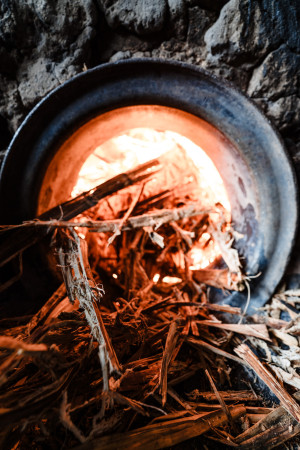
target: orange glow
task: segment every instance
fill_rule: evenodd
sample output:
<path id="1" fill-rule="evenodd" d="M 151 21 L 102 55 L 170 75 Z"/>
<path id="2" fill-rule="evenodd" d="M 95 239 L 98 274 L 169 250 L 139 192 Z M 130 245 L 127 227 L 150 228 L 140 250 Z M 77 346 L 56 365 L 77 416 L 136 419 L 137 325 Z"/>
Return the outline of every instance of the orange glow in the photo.
<path id="1" fill-rule="evenodd" d="M 153 282 L 156 283 L 158 282 L 160 278 L 160 274 L 156 273 L 153 278 Z"/>
<path id="2" fill-rule="evenodd" d="M 192 265 L 190 267 L 191 270 L 196 270 L 203 269 L 209 265 L 213 263 L 216 258 L 220 253 L 220 251 L 217 243 L 212 240 L 209 233 L 203 233 L 198 241 L 190 251 L 189 255 L 192 261 Z"/>
<path id="3" fill-rule="evenodd" d="M 182 279 L 177 277 L 165 276 L 162 280 L 163 283 L 170 284 L 170 285 L 177 284 L 182 282 Z"/>
<path id="4" fill-rule="evenodd" d="M 228 213 L 230 213 L 230 203 L 222 180 L 219 173 L 213 163 L 204 150 L 187 138 L 172 131 L 158 131 L 148 128 L 136 128 L 109 140 L 96 148 L 86 160 L 79 173 L 78 180 L 72 191 L 72 197 L 91 189 L 114 176 L 133 168 L 138 165 L 160 156 L 167 152 L 171 152 L 175 149 L 186 152 L 189 158 L 198 172 L 199 188 L 199 201 L 203 207 L 213 209 L 217 203 L 221 204 Z M 220 256 L 220 251 L 217 244 L 212 240 L 209 233 L 203 233 L 188 254 L 191 262 L 190 269 L 200 269 L 208 266 Z M 185 178 L 178 181 L 186 184 L 193 181 Z M 154 283 L 160 280 L 157 273 L 153 279 Z"/>

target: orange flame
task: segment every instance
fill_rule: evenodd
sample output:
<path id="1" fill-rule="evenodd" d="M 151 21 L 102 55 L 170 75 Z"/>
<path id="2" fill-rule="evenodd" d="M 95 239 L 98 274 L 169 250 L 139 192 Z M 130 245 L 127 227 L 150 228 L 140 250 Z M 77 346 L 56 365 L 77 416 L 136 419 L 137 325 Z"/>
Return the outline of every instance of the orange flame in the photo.
<path id="1" fill-rule="evenodd" d="M 137 128 L 129 131 L 125 134 L 111 139 L 95 149 L 83 165 L 79 174 L 78 180 L 72 191 L 73 198 L 82 192 L 93 188 L 114 176 L 133 168 L 138 165 L 160 156 L 164 153 L 171 150 L 176 146 L 183 148 L 198 170 L 201 181 L 201 192 L 205 198 L 204 204 L 213 208 L 215 204 L 221 203 L 226 211 L 230 212 L 230 204 L 221 176 L 211 160 L 201 148 L 185 137 L 174 132 L 168 131 L 161 132 L 146 128 Z M 191 250 L 189 256 L 192 262 L 191 269 L 199 269 L 207 267 L 221 254 L 217 244 L 213 241 L 208 233 L 203 233 L 201 237 Z"/>

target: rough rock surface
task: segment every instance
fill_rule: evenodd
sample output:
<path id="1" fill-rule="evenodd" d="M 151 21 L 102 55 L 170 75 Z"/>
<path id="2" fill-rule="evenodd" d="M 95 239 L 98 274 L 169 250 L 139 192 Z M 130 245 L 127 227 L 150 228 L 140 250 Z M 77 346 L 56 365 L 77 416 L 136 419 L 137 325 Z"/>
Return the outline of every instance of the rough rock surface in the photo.
<path id="1" fill-rule="evenodd" d="M 115 28 L 121 25 L 130 31 L 133 31 L 141 35 L 153 33 L 159 31 L 163 28 L 167 11 L 167 2 L 164 0 L 142 0 L 144 1 L 136 0 L 99 0 L 99 4 L 103 11 L 108 24 L 110 27 Z"/>
<path id="2" fill-rule="evenodd" d="M 259 103 L 269 117 L 271 117 L 276 125 L 283 132 L 287 132 L 294 127 L 300 127 L 300 55 L 289 49 L 287 45 L 284 44 L 277 49 L 271 52 L 253 72 L 248 87 L 248 94 Z"/>
<path id="3" fill-rule="evenodd" d="M 299 142 L 300 126 L 300 115 L 299 111 L 300 101 L 300 2 L 280 0 L 275 2 L 271 0 L 230 0 L 223 8 L 217 21 L 209 28 L 204 37 L 208 51 L 205 63 L 206 67 L 212 70 L 224 71 L 226 77 L 237 83 L 255 101 L 289 141 L 288 145 L 294 155 L 297 150 L 297 142 Z M 295 145 L 290 145 L 293 139 Z"/>
<path id="4" fill-rule="evenodd" d="M 25 113 L 29 111 L 34 104 L 54 88 L 82 70 L 83 64 L 89 62 L 92 40 L 95 35 L 95 31 L 97 20 L 97 13 L 93 0 L 75 0 L 71 2 L 67 0 L 33 0 L 26 2 L 15 0 L 2 0 L 0 4 L 0 67 L 1 77 L 0 114 L 8 120 L 9 127 L 13 132 L 19 124 Z"/>
<path id="5" fill-rule="evenodd" d="M 300 36 L 298 31 L 297 22 L 299 26 L 299 4 L 297 0 L 293 1 L 280 0 L 276 1 L 272 0 L 230 0 L 223 8 L 217 21 L 206 33 L 205 39 L 209 53 L 214 56 L 219 60 L 229 64 L 246 65 L 249 67 L 256 66 L 259 61 L 268 53 L 277 48 L 284 42 L 292 49 L 300 51 Z"/>
<path id="6" fill-rule="evenodd" d="M 9 139 L 29 110 L 47 93 L 82 70 L 104 62 L 134 57 L 158 57 L 184 61 L 203 67 L 221 77 L 230 80 L 257 102 L 282 133 L 290 150 L 297 161 L 299 160 L 300 134 L 299 100 L 300 96 L 300 0 L 160 0 L 29 0 L 25 2 L 18 0 L 1 0 L 0 5 L 0 127 L 1 135 L 0 150 L 5 148 Z"/>

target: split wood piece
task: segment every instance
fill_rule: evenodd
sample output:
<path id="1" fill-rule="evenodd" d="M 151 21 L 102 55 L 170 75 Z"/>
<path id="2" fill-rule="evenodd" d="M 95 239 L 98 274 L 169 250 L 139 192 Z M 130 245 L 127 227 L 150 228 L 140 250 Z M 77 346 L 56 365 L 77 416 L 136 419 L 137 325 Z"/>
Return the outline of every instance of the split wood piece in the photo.
<path id="1" fill-rule="evenodd" d="M 237 430 L 234 421 L 232 417 L 229 409 L 224 400 L 222 396 L 217 389 L 213 379 L 208 368 L 205 368 L 205 373 L 213 390 L 220 405 L 223 411 L 227 417 L 230 427 L 236 434 Z"/>
<path id="2" fill-rule="evenodd" d="M 255 424 L 264 419 L 268 416 L 267 415 L 266 413 L 248 413 L 247 412 L 246 417 L 249 421 L 251 424 Z"/>
<path id="3" fill-rule="evenodd" d="M 247 362 L 252 369 L 265 383 L 280 401 L 283 407 L 300 423 L 300 407 L 291 395 L 286 391 L 269 371 L 265 367 L 258 358 L 246 344 L 241 344 L 235 348 L 235 352 L 242 358 Z"/>
<path id="4" fill-rule="evenodd" d="M 234 324 L 220 323 L 207 320 L 197 321 L 201 325 L 206 325 L 208 326 L 226 330 L 245 335 L 253 336 L 257 338 L 262 339 L 266 341 L 272 342 L 269 336 L 267 328 L 264 324 Z"/>
<path id="5" fill-rule="evenodd" d="M 48 346 L 42 343 L 28 343 L 21 339 L 21 335 L 17 338 L 9 336 L 0 336 L 0 350 L 7 350 L 11 353 L 0 366 L 0 386 L 7 382 L 12 373 L 16 374 L 15 368 L 20 366 L 21 360 L 25 365 L 25 362 L 28 358 L 33 359 L 40 359 L 39 358 L 45 362 L 51 360 L 54 364 L 59 361 L 65 364 L 64 356 L 61 354 L 55 346 L 49 349 Z"/>
<path id="6" fill-rule="evenodd" d="M 252 406 L 246 406 L 247 415 L 248 414 L 253 414 L 257 415 L 259 414 L 263 414 L 267 415 L 275 410 L 277 408 L 271 407 Z M 258 399 L 262 400 L 261 399 L 260 397 L 257 397 L 257 401 Z"/>
<path id="7" fill-rule="evenodd" d="M 219 393 L 225 401 L 237 401 L 241 402 L 248 401 L 257 401 L 262 399 L 250 390 L 243 390 L 241 391 L 219 391 Z M 215 401 L 217 398 L 214 392 L 198 392 L 200 391 L 195 392 L 194 391 L 190 394 L 187 395 L 194 400 L 197 398 L 203 399 L 209 401 Z M 247 412 L 253 412 L 251 411 L 247 409 Z M 264 413 L 267 411 L 263 411 Z"/>
<path id="8" fill-rule="evenodd" d="M 197 412 L 203 411 L 204 412 L 215 411 L 221 409 L 222 409 L 220 403 L 216 403 L 208 404 L 210 403 L 189 402 L 189 405 L 193 408 L 197 409 Z"/>
<path id="9" fill-rule="evenodd" d="M 188 294 L 185 292 L 181 292 L 178 288 L 174 288 L 174 293 L 177 300 L 176 305 L 176 306 L 181 305 L 187 305 L 182 308 L 182 314 L 185 320 L 185 324 L 183 329 L 181 333 L 182 333 L 183 337 L 188 335 L 190 330 L 191 330 L 192 334 L 198 336 L 199 336 L 199 332 L 193 316 L 198 314 L 199 309 L 195 308 L 190 307 L 192 306 L 188 306 L 190 303 Z"/>
<path id="10" fill-rule="evenodd" d="M 60 265 L 70 301 L 74 303 L 77 298 L 83 309 L 92 334 L 94 338 L 99 344 L 99 356 L 103 377 L 103 391 L 109 391 L 109 374 L 116 373 L 120 373 L 120 367 L 111 343 L 104 327 L 104 325 L 96 306 L 96 302 L 102 297 L 104 291 L 95 284 L 87 275 L 86 268 L 88 263 L 86 259 L 83 255 L 87 255 L 86 249 L 81 250 L 81 246 L 87 245 L 85 241 L 80 242 L 80 239 L 75 231 L 60 231 L 57 252 Z M 88 265 L 88 272 L 91 273 Z"/>
<path id="11" fill-rule="evenodd" d="M 231 290 L 240 291 L 244 290 L 240 273 L 236 273 L 232 272 L 227 269 L 202 269 L 200 270 L 193 270 L 192 272 L 194 280 L 198 282 L 203 283 L 221 289 L 226 289 Z"/>
<path id="12" fill-rule="evenodd" d="M 38 221 L 59 220 L 69 220 L 84 212 L 97 204 L 102 199 L 116 192 L 129 186 L 140 182 L 147 179 L 156 172 L 155 168 L 159 169 L 161 163 L 159 158 L 136 167 L 129 171 L 116 176 L 94 188 L 81 194 L 76 197 L 57 206 L 49 210 L 37 217 Z M 37 242 L 47 233 L 47 229 L 41 227 L 38 234 L 36 228 L 23 229 L 24 225 L 20 225 L 6 231 L 6 239 L 2 239 L 0 247 L 0 267 L 7 263 L 17 255 Z"/>
<path id="13" fill-rule="evenodd" d="M 198 364 L 191 366 L 190 370 L 185 371 L 183 374 L 169 381 L 168 384 L 170 386 L 175 386 L 182 382 L 187 380 L 189 379 L 196 374 L 199 368 L 201 368 L 199 364 Z"/>
<path id="14" fill-rule="evenodd" d="M 204 302 L 206 303 L 201 303 L 201 308 L 205 308 L 211 311 L 220 312 L 224 312 L 230 314 L 238 315 L 242 314 L 241 308 L 228 305 L 222 305 L 210 303 L 208 303 Z"/>
<path id="15" fill-rule="evenodd" d="M 176 345 L 178 338 L 178 332 L 177 334 L 178 325 L 176 321 L 171 323 L 167 337 L 164 351 L 161 366 L 159 381 L 159 391 L 162 397 L 162 405 L 164 406 L 166 402 L 167 394 L 167 380 L 168 368 L 172 358 Z"/>
<path id="16" fill-rule="evenodd" d="M 280 423 L 276 426 L 271 427 L 260 434 L 248 440 L 244 441 L 237 447 L 244 450 L 248 450 L 262 448 L 268 449 L 277 448 L 299 448 L 297 447 L 286 447 L 281 445 L 296 436 L 300 433 L 300 424 L 293 420 L 290 415 L 290 420 L 281 418 Z M 263 418 L 261 422 L 265 420 Z"/>
<path id="17" fill-rule="evenodd" d="M 241 358 L 239 358 L 225 351 L 213 346 L 209 344 L 204 341 L 188 337 L 185 341 L 196 347 L 205 348 L 205 349 L 217 354 L 217 355 L 222 356 L 228 359 L 230 359 L 240 364 L 245 365 L 249 367 L 248 363 Z"/>
<path id="18" fill-rule="evenodd" d="M 100 289 L 95 282 L 88 258 L 88 246 L 86 241 L 76 237 L 78 235 L 74 232 L 76 239 L 78 239 L 78 244 L 80 241 L 80 247 L 83 265 L 85 270 L 89 285 L 94 294 L 93 300 L 93 308 L 96 314 L 99 326 L 102 333 L 111 363 L 113 369 L 116 373 L 120 373 L 121 369 L 119 362 L 106 329 L 97 302 L 105 293 L 101 285 Z M 98 293 L 98 298 L 96 297 Z"/>
<path id="19" fill-rule="evenodd" d="M 203 434 L 210 430 L 227 423 L 227 417 L 223 411 L 217 411 L 211 413 L 191 416 L 162 422 L 150 425 L 131 431 L 119 434 L 115 434 L 99 438 L 77 447 L 77 450 L 118 450 L 128 448 L 132 450 L 137 449 L 149 450 L 166 448 Z M 238 405 L 234 407 L 228 407 L 234 421 L 246 413 L 244 406 Z"/>
<path id="20" fill-rule="evenodd" d="M 126 397 L 119 393 L 114 391 L 110 391 L 109 395 L 113 398 L 116 403 L 127 406 L 136 411 L 136 412 L 145 416 L 149 415 L 145 409 L 144 410 L 144 406 L 147 406 L 136 400 L 131 399 L 127 397 Z M 159 411 L 162 412 L 162 410 Z"/>
<path id="21" fill-rule="evenodd" d="M 43 344 L 34 343 L 30 342 L 26 342 L 21 339 L 22 335 L 18 333 L 18 338 L 13 337 L 9 336 L 0 336 L 0 349 L 7 350 L 11 353 L 9 355 L 0 365 L 0 386 L 7 382 L 9 373 L 12 373 L 13 369 L 19 366 L 21 360 L 25 357 L 44 357 L 45 359 L 49 359 L 53 358 L 55 361 L 58 357 L 61 361 L 63 357 L 60 353 L 56 351 L 56 348 L 48 349 L 47 345 Z"/>
<path id="22" fill-rule="evenodd" d="M 249 449 L 257 448 L 263 445 L 266 448 L 273 448 L 296 436 L 296 435 L 300 433 L 300 424 L 281 406 L 272 411 L 264 418 L 243 433 L 238 436 L 235 440 L 241 446 L 238 448 Z M 293 396 L 298 400 L 300 400 L 300 392 L 298 391 Z"/>
<path id="23" fill-rule="evenodd" d="M 149 425 L 151 425 L 158 422 L 163 422 L 168 421 L 173 419 L 177 419 L 181 417 L 188 416 L 193 416 L 194 414 L 195 413 L 187 410 L 181 410 L 183 411 L 178 411 L 171 413 L 166 414 L 152 419 Z"/>
<path id="24" fill-rule="evenodd" d="M 281 406 L 276 408 L 267 415 L 265 419 L 255 425 L 236 437 L 236 442 L 241 443 L 245 441 L 253 438 L 258 435 L 259 435 L 267 430 L 269 430 L 273 427 L 278 425 L 282 420 L 282 423 L 286 422 L 286 419 L 289 418 L 289 420 L 295 422 L 296 425 L 299 425 L 297 421 L 288 413 L 284 407 Z M 300 401 L 300 391 L 294 393 L 293 396 L 296 400 Z M 250 412 L 249 407 L 246 408 L 247 413 Z"/>

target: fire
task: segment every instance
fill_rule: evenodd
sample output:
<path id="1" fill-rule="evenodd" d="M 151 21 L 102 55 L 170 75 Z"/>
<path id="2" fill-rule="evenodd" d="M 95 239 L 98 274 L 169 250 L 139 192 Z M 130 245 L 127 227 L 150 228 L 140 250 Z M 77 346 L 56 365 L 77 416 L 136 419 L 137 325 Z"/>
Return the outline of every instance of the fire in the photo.
<path id="1" fill-rule="evenodd" d="M 198 177 L 200 181 L 199 192 L 201 196 L 201 203 L 208 208 L 213 208 L 217 204 L 221 204 L 230 218 L 230 204 L 221 176 L 211 160 L 201 148 L 190 140 L 183 136 L 171 131 L 160 132 L 152 129 L 144 128 L 135 128 L 124 134 L 111 139 L 95 149 L 83 165 L 79 173 L 78 180 L 72 191 L 72 198 L 83 192 L 92 189 L 101 183 L 140 164 L 144 163 L 179 148 L 184 150 L 198 171 Z M 191 262 L 190 269 L 202 269 L 213 263 L 220 255 L 220 250 L 217 244 L 211 238 L 210 233 L 203 233 L 199 240 L 188 253 Z M 187 183 L 192 180 L 184 178 L 178 182 Z M 157 273 L 153 279 L 154 283 L 160 280 Z M 168 284 L 174 281 L 162 280 Z"/>
<path id="2" fill-rule="evenodd" d="M 158 273 L 156 273 L 153 277 L 153 282 L 156 283 L 158 282 L 160 278 L 160 274 Z"/>

